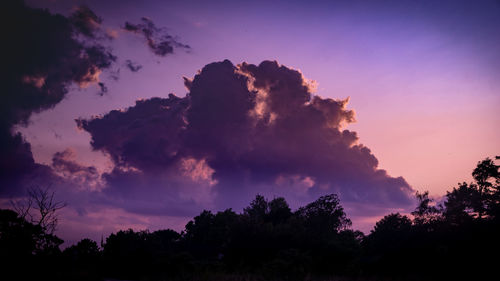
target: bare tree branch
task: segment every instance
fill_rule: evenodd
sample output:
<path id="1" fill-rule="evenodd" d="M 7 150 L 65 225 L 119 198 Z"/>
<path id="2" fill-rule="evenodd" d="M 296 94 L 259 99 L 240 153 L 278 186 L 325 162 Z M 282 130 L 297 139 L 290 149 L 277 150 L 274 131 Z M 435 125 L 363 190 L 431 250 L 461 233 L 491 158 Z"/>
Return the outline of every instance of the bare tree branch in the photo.
<path id="1" fill-rule="evenodd" d="M 65 202 L 54 200 L 55 191 L 51 191 L 51 186 L 44 188 L 37 186 L 33 186 L 28 189 L 28 197 L 22 200 L 15 201 L 11 200 L 11 204 L 13 208 L 19 215 L 19 216 L 32 223 L 41 227 L 46 234 L 53 234 L 57 227 L 58 219 L 57 211 L 67 206 Z"/>

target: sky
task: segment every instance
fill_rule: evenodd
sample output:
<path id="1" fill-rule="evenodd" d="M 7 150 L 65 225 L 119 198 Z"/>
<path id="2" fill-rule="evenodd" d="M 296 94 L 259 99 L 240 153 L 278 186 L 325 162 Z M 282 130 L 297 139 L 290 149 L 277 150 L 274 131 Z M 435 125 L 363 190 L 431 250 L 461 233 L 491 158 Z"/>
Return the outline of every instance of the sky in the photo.
<path id="1" fill-rule="evenodd" d="M 240 212 L 258 192 L 268 197 L 284 196 L 294 209 L 325 194 L 337 193 L 354 227 L 368 233 L 377 219 L 391 212 L 409 212 L 415 207 L 414 192 L 427 190 L 438 200 L 459 182 L 472 180 L 470 175 L 477 161 L 500 154 L 500 52 L 500 1 L 107 1 L 37 0 L 21 5 L 19 1 L 7 1 L 4 18 L 11 27 L 7 35 L 8 51 L 3 54 L 7 67 L 2 73 L 8 83 L 2 97 L 0 133 L 3 146 L 0 179 L 0 202 L 8 207 L 8 200 L 22 200 L 28 186 L 35 184 L 51 186 L 59 198 L 69 204 L 62 212 L 58 234 L 69 244 L 85 237 L 97 239 L 121 228 L 154 229 L 169 227 L 180 231 L 189 219 L 205 208 L 215 211 L 230 208 Z"/>

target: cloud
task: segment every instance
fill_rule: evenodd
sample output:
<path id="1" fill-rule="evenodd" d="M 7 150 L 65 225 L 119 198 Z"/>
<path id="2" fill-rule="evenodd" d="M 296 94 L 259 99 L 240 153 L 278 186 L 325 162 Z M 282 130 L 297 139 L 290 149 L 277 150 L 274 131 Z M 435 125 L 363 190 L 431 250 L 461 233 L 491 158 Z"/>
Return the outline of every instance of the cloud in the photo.
<path id="1" fill-rule="evenodd" d="M 30 144 L 26 142 L 20 133 L 12 135 L 9 130 L 4 127 L 0 129 L 0 160 L 0 197 L 5 197 L 23 195 L 24 189 L 33 185 L 39 182 L 51 182 L 56 178 L 52 173 L 50 167 L 35 163 L 31 150 Z"/>
<path id="2" fill-rule="evenodd" d="M 78 7 L 70 17 L 50 13 L 46 10 L 29 8 L 21 1 L 8 1 L 1 7 L 6 16 L 2 19 L 7 21 L 2 35 L 3 41 L 2 70 L 2 95 L 0 105 L 0 174 L 0 195 L 18 195 L 22 193 L 22 189 L 33 182 L 48 181 L 55 177 L 49 167 L 34 162 L 30 144 L 25 141 L 22 135 L 13 133 L 13 127 L 17 125 L 26 125 L 31 114 L 52 108 L 64 98 L 68 92 L 68 87 L 73 84 L 83 87 L 99 82 L 99 76 L 102 70 L 109 68 L 116 58 L 107 48 L 99 43 L 98 37 L 101 21 L 88 7 Z"/>
<path id="3" fill-rule="evenodd" d="M 102 22 L 102 19 L 96 15 L 93 11 L 86 6 L 78 6 L 69 18 L 74 27 L 76 31 L 85 36 L 95 38 L 97 33 L 100 31 L 100 27 Z"/>
<path id="4" fill-rule="evenodd" d="M 184 113 L 188 106 L 187 100 L 170 94 L 168 98 L 155 98 L 137 101 L 136 105 L 126 110 L 114 110 L 103 116 L 87 120 L 81 119 L 77 120 L 78 126 L 83 129 L 92 133 L 92 148 L 106 152 L 118 168 L 134 167 L 147 170 L 169 166 L 178 159 L 177 151 L 181 148 L 181 136 L 185 126 Z"/>
<path id="5" fill-rule="evenodd" d="M 155 98 L 137 101 L 135 106 L 125 111 L 114 110 L 103 116 L 88 120 L 79 119 L 77 122 L 79 127 L 92 133 L 92 147 L 109 155 L 115 165 L 112 171 L 103 175 L 108 185 L 102 192 L 109 197 L 101 203 L 105 204 L 118 205 L 132 212 L 152 214 L 160 214 L 169 213 L 183 215 L 195 215 L 199 206 L 209 207 L 212 200 L 210 192 L 213 184 L 211 177 L 213 172 L 203 160 L 186 157 L 179 151 L 183 148 L 182 137 L 186 124 L 184 117 L 188 106 L 187 99 L 170 94 L 168 98 Z"/>
<path id="6" fill-rule="evenodd" d="M 191 46 L 178 42 L 176 38 L 167 33 L 165 29 L 156 27 L 156 26 L 151 19 L 144 17 L 141 19 L 141 23 L 137 24 L 126 22 L 123 28 L 126 31 L 136 34 L 144 36 L 146 43 L 151 51 L 156 55 L 162 57 L 173 53 L 175 48 L 179 48 L 189 50 Z"/>
<path id="7" fill-rule="evenodd" d="M 72 183 L 77 185 L 79 189 L 95 191 L 101 188 L 103 184 L 99 173 L 95 167 L 91 166 L 86 166 L 79 164 L 76 160 L 76 153 L 74 149 L 69 148 L 63 151 L 55 153 L 52 159 L 52 163 L 51 167 L 54 172 L 62 178 Z"/>
<path id="8" fill-rule="evenodd" d="M 126 60 L 125 64 L 128 69 L 133 72 L 138 72 L 141 68 L 142 70 L 142 65 L 135 63 L 130 60 Z"/>
<path id="9" fill-rule="evenodd" d="M 314 85 L 298 71 L 271 61 L 265 61 L 258 65 L 243 63 L 236 66 L 228 60 L 207 65 L 192 79 L 185 78 L 185 84 L 189 91 L 185 97 L 178 97 L 172 94 L 167 98 L 155 98 L 137 101 L 135 105 L 124 110 L 115 110 L 101 116 L 77 120 L 78 127 L 89 132 L 92 138 L 92 147 L 109 155 L 116 168 L 104 175 L 107 185 L 103 190 L 108 204 L 141 214 L 185 215 L 198 212 L 203 208 L 242 208 L 258 193 L 270 196 L 284 196 L 296 207 L 312 200 L 323 194 L 335 192 L 340 195 L 343 204 L 364 204 L 386 208 L 405 208 L 411 204 L 413 190 L 402 177 L 392 177 L 378 167 L 378 161 L 368 148 L 360 144 L 356 132 L 345 129 L 354 119 L 354 111 L 347 109 L 348 99 L 332 99 L 313 94 Z"/>

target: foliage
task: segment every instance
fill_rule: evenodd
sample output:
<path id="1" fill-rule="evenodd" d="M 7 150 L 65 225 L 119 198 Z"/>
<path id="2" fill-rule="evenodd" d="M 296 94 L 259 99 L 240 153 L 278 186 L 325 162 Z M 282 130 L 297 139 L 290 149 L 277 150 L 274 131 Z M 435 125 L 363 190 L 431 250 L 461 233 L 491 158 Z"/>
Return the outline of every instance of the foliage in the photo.
<path id="1" fill-rule="evenodd" d="M 53 234 L 46 233 L 41 225 L 36 225 L 29 222 L 12 210 L 6 210 L 0 209 L 0 262 L 4 268 L 2 276 L 7 278 L 14 276 L 19 280 L 30 279 L 32 274 L 36 274 L 38 279 L 49 274 L 48 270 L 51 270 L 50 265 L 60 254 L 59 246 L 64 242 Z"/>
<path id="2" fill-rule="evenodd" d="M 446 195 L 443 204 L 436 204 L 428 192 L 416 193 L 418 203 L 411 216 L 399 213 L 388 214 L 378 221 L 369 235 L 350 229 L 351 223 L 340 204 L 339 198 L 334 194 L 325 195 L 293 212 L 284 198 L 267 199 L 259 194 L 240 215 L 230 209 L 214 213 L 205 210 L 188 222 L 181 233 L 172 230 L 142 231 L 126 230 L 111 234 L 100 249 L 95 241 L 84 239 L 60 253 L 59 248 L 61 241 L 40 224 L 30 222 L 22 215 L 10 210 L 0 210 L 0 255 L 3 261 L 23 279 L 84 280 L 120 279 L 131 280 L 332 280 L 432 280 L 469 279 L 490 280 L 499 261 L 495 254 L 500 251 L 500 207 L 499 166 L 488 158 L 478 163 L 472 174 L 475 182 L 460 184 Z M 36 275 L 19 274 L 28 265 Z"/>

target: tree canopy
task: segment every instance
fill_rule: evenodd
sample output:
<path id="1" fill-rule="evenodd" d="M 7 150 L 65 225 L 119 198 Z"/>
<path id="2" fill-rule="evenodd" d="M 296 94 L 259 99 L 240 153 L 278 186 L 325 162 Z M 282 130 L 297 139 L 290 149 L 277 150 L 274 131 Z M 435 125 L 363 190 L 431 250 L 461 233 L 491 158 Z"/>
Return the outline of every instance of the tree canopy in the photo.
<path id="1" fill-rule="evenodd" d="M 86 238 L 60 252 L 59 247 L 63 241 L 51 233 L 50 229 L 35 221 L 27 220 L 27 216 L 11 210 L 0 210 L 0 256 L 7 269 L 5 276 L 13 276 L 19 279 L 74 280 L 100 280 L 109 279 L 142 280 L 318 280 L 335 276 L 348 280 L 447 280 L 467 277 L 488 280 L 499 260 L 493 253 L 500 251 L 500 228 L 499 211 L 500 207 L 499 166 L 489 158 L 479 162 L 472 173 L 474 181 L 470 183 L 461 183 L 446 194 L 443 202 L 438 204 L 425 192 L 416 192 L 417 205 L 412 213 L 391 213 L 380 219 L 368 235 L 351 229 L 351 223 L 336 194 L 329 194 L 293 211 L 283 197 L 270 199 L 258 194 L 240 214 L 230 209 L 217 212 L 205 210 L 188 222 L 181 233 L 170 229 L 154 231 L 121 230 L 108 236 L 101 244 Z"/>

